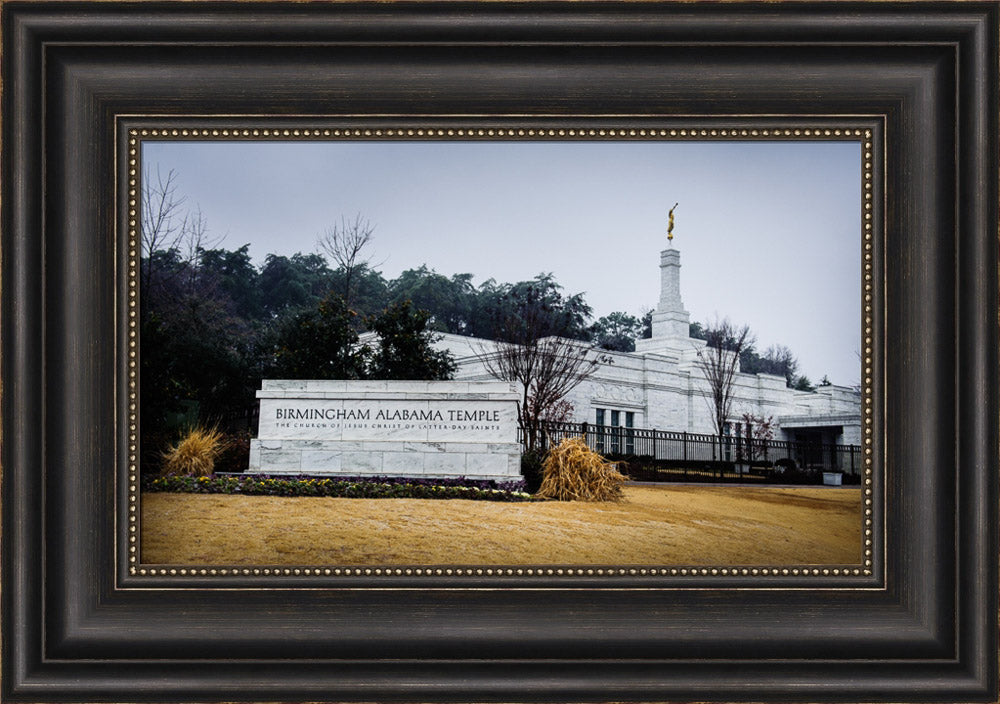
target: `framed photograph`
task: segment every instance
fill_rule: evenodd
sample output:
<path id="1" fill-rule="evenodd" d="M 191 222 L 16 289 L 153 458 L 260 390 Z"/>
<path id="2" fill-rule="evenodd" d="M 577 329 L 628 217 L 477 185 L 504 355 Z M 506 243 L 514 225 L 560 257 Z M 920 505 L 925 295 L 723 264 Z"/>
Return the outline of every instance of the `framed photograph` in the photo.
<path id="1" fill-rule="evenodd" d="M 385 567 L 417 569 L 431 565 L 606 567 L 732 568 L 745 575 L 777 568 L 871 577 L 880 542 L 874 534 L 863 540 L 864 515 L 883 485 L 863 458 L 874 450 L 862 435 L 861 300 L 873 287 L 861 284 L 865 216 L 879 197 L 874 161 L 881 130 L 860 126 L 719 128 L 668 126 L 641 128 L 441 128 L 399 127 L 224 130 L 123 123 L 129 146 L 119 196 L 139 211 L 129 271 L 138 271 L 138 372 L 139 480 L 136 492 L 138 548 L 128 567 L 141 577 L 179 566 Z M 554 469 L 575 438 L 584 438 L 592 473 L 585 480 Z M 674 233 L 676 205 L 662 203 L 667 189 L 693 212 Z M 712 316 L 713 305 L 754 323 L 754 329 Z M 352 203 L 372 216 L 329 214 Z M 591 498 L 556 507 L 537 498 Z M 826 165 L 822 181 L 810 181 L 817 162 Z M 595 256 L 613 246 L 617 257 Z"/>
<path id="2" fill-rule="evenodd" d="M 9 2 L 3 6 L 3 483 L 2 696 L 11 701 L 997 701 L 998 495 L 998 3 L 867 4 L 495 3 L 165 4 Z"/>

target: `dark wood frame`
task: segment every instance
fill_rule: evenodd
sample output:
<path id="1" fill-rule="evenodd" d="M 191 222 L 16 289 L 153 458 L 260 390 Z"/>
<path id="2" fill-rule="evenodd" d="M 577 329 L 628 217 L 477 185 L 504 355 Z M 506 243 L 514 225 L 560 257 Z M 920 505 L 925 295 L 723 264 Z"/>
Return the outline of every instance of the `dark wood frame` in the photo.
<path id="1" fill-rule="evenodd" d="M 856 206 L 861 226 L 855 252 L 861 260 L 860 296 L 878 297 L 884 268 L 882 261 L 885 131 L 884 116 L 786 117 L 760 116 L 637 117 L 571 116 L 539 118 L 513 117 L 348 117 L 143 116 L 127 115 L 116 120 L 117 157 L 118 241 L 126 244 L 126 271 L 140 270 L 139 227 L 120 206 L 142 191 L 143 146 L 158 141 L 232 143 L 261 141 L 290 143 L 455 141 L 505 143 L 559 140 L 570 144 L 638 142 L 704 142 L 709 140 L 767 144 L 825 141 L 859 146 L 860 174 Z M 547 576 L 574 577 L 573 587 L 618 587 L 621 576 L 641 576 L 643 586 L 689 586 L 694 577 L 707 577 L 753 587 L 765 576 L 767 585 L 841 587 L 884 587 L 884 469 L 873 461 L 881 442 L 874 436 L 861 441 L 858 467 L 863 491 L 858 506 L 858 524 L 867 539 L 858 538 L 848 561 L 839 564 L 673 565 L 531 565 L 456 565 L 394 564 L 376 573 L 367 566 L 335 565 L 257 565 L 258 573 L 234 564 L 158 564 L 145 559 L 141 546 L 144 527 L 137 464 L 131 460 L 118 466 L 118 483 L 131 489 L 118 508 L 118 568 L 126 586 L 168 586 L 193 577 L 207 584 L 244 584 L 243 577 L 308 576 L 311 585 L 342 586 L 357 577 L 377 577 L 377 584 L 420 587 L 437 577 L 440 586 L 482 586 L 481 580 L 467 582 L 463 577 L 487 577 L 506 586 L 537 586 Z M 127 303 L 117 316 L 130 322 L 120 339 L 125 343 L 139 327 L 131 312 L 139 309 L 125 278 L 118 299 Z M 862 422 L 875 416 L 874 371 L 863 378 L 859 417 Z M 861 337 L 872 336 L 883 318 L 875 312 L 858 310 Z M 142 426 L 142 414 L 128 408 L 122 410 L 125 424 Z M 120 397 L 132 397 L 141 385 L 129 375 Z M 125 344 L 119 352 L 132 368 L 140 368 Z M 133 532 L 139 535 L 137 552 L 125 549 Z M 883 354 L 865 356 L 869 366 Z M 140 338 L 139 359 L 145 349 Z"/>
<path id="2" fill-rule="evenodd" d="M 996 2 L 813 4 L 359 4 L 13 3 L 3 5 L 2 361 L 3 413 L 2 696 L 9 701 L 299 700 L 530 701 L 995 701 L 997 697 L 998 491 L 997 65 L 1000 6 Z M 482 123 L 653 120 L 657 118 L 784 115 L 797 122 L 847 116 L 885 126 L 884 235 L 872 244 L 879 274 L 873 288 L 873 428 L 885 507 L 875 527 L 885 535 L 884 562 L 867 583 L 800 582 L 780 577 L 671 581 L 626 574 L 615 581 L 470 577 L 462 579 L 358 576 L 333 585 L 298 576 L 140 580 L 124 568 L 128 490 L 118 479 L 129 455 L 128 328 L 120 304 L 129 293 L 120 227 L 126 207 L 114 199 L 116 119 L 130 115 L 208 114 L 284 116 L 289 125 L 311 116 L 432 122 L 459 115 Z"/>

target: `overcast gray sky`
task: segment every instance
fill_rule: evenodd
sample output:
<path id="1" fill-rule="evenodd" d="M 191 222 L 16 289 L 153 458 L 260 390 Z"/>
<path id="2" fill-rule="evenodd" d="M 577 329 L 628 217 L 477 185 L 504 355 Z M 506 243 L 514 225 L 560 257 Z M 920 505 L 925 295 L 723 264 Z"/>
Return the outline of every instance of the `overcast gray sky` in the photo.
<path id="1" fill-rule="evenodd" d="M 681 296 L 694 322 L 724 317 L 753 327 L 760 351 L 772 344 L 786 344 L 800 360 L 800 371 L 817 383 L 825 373 L 834 383 L 851 385 L 859 382 L 860 317 L 861 187 L 860 145 L 854 142 L 164 142 L 143 143 L 143 165 L 176 172 L 179 193 L 204 213 L 211 234 L 225 237 L 220 246 L 233 250 L 247 243 L 257 264 L 268 254 L 315 253 L 317 237 L 343 216 L 361 214 L 375 226 L 370 254 L 388 280 L 422 263 L 442 274 L 472 273 L 477 284 L 488 278 L 513 282 L 551 271 L 567 293 L 584 292 L 597 317 L 619 309 L 634 314 L 655 306 L 659 296 L 659 251 L 666 246 L 667 211 L 677 201 L 674 247 L 681 251 Z"/>

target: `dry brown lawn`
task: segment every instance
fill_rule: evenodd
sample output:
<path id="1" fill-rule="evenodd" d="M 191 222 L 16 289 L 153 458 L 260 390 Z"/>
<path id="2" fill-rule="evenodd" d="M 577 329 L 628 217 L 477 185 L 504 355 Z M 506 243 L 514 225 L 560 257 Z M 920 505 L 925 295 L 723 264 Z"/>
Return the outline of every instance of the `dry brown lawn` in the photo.
<path id="1" fill-rule="evenodd" d="M 261 565 L 487 564 L 492 565 L 566 564 L 744 565 L 749 564 L 857 564 L 861 553 L 860 489 L 824 487 L 737 487 L 670 485 L 666 486 L 627 486 L 623 503 L 554 502 L 512 503 L 461 500 L 301 498 L 254 496 L 144 493 L 141 498 L 141 562 L 146 564 Z"/>

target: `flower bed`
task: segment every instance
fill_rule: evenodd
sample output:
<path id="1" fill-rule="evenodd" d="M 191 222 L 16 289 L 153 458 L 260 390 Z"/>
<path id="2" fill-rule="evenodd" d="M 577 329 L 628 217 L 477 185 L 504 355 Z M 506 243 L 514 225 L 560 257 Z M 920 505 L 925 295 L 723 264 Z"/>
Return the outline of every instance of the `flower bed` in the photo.
<path id="1" fill-rule="evenodd" d="M 422 479 L 379 477 L 329 477 L 249 475 L 219 475 L 201 477 L 181 475 L 143 478 L 142 491 L 257 495 L 276 496 L 317 496 L 351 498 L 386 498 L 461 499 L 496 501 L 529 501 L 533 498 L 524 491 L 524 481 L 496 483 L 498 482 L 457 479 Z"/>

